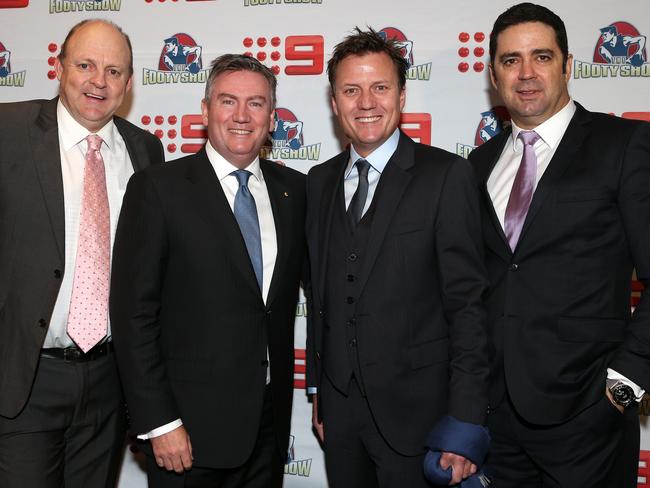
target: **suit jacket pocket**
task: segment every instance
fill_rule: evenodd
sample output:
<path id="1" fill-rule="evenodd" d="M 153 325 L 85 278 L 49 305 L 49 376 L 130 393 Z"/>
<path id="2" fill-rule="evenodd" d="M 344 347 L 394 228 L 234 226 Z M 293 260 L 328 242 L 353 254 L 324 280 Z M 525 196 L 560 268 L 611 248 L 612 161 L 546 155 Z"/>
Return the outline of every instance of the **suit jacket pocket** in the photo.
<path id="1" fill-rule="evenodd" d="M 425 228 L 425 223 L 421 221 L 405 221 L 403 222 L 394 222 L 389 229 L 388 234 L 391 235 L 399 235 L 408 234 L 421 231 Z"/>
<path id="2" fill-rule="evenodd" d="M 422 368 L 438 362 L 448 361 L 448 338 L 444 336 L 444 338 L 431 341 L 413 346 L 408 349 L 408 355 L 412 370 L 413 369 Z"/>
<path id="3" fill-rule="evenodd" d="M 558 337 L 562 340 L 569 342 L 622 342 L 624 337 L 625 325 L 625 321 L 618 319 L 588 318 L 560 318 L 558 321 Z"/>

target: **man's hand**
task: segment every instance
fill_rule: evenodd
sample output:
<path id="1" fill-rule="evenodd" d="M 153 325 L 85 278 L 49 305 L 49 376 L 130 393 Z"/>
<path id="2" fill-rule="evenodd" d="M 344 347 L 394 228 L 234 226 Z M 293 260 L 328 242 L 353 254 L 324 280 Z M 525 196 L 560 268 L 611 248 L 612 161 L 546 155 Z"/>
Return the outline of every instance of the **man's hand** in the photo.
<path id="1" fill-rule="evenodd" d="M 318 399 L 317 394 L 312 394 L 312 424 L 316 431 L 321 442 L 324 442 L 324 438 L 323 423 L 318 421 Z"/>
<path id="2" fill-rule="evenodd" d="M 614 400 L 612 395 L 608 388 L 606 388 L 606 395 L 609 401 L 618 409 L 620 413 L 623 413 L 624 411 L 624 407 L 621 405 L 617 404 Z"/>
<path id="3" fill-rule="evenodd" d="M 441 468 L 445 470 L 450 466 L 452 467 L 452 478 L 449 485 L 456 485 L 471 475 L 476 473 L 477 469 L 476 465 L 462 456 L 453 453 L 443 452 L 439 462 Z"/>
<path id="4" fill-rule="evenodd" d="M 159 467 L 163 467 L 169 471 L 173 471 L 181 473 L 192 468 L 192 448 L 189 436 L 183 425 L 161 436 L 155 437 L 150 440 L 153 450 L 156 462 Z"/>

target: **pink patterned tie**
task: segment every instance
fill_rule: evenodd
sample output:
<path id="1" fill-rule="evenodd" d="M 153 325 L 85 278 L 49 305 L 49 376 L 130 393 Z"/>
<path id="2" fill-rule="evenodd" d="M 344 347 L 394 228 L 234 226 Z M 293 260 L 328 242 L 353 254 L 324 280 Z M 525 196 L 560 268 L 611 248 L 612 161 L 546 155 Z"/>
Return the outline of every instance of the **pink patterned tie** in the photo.
<path id="1" fill-rule="evenodd" d="M 541 137 L 534 131 L 521 131 L 518 136 L 522 141 L 524 146 L 522 158 L 514 181 L 506 208 L 504 228 L 511 250 L 515 250 L 533 195 L 537 169 L 537 158 L 533 146 Z"/>
<path id="2" fill-rule="evenodd" d="M 87 352 L 106 336 L 108 317 L 109 276 L 110 256 L 110 213 L 106 185 L 104 163 L 100 150 L 103 140 L 99 136 L 91 134 L 87 137 L 88 147 L 85 160 L 83 192 L 80 216 L 79 232 L 72 294 L 67 329 L 68 334 L 81 350 Z"/>

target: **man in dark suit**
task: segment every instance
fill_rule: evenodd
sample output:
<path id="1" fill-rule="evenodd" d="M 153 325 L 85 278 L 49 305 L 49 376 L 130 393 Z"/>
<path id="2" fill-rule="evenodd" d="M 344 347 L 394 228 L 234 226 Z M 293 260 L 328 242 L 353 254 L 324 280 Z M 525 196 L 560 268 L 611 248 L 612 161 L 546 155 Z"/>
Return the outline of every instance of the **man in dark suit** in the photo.
<path id="1" fill-rule="evenodd" d="M 114 115 L 132 85 L 132 54 L 129 39 L 117 26 L 105 21 L 90 20 L 76 25 L 66 38 L 55 66 L 61 85 L 58 99 L 0 104 L 0 487 L 113 487 L 125 432 L 123 401 L 113 354 L 108 309 L 108 293 L 111 240 L 117 223 L 123 192 L 131 173 L 163 160 L 162 146 L 155 137 Z"/>
<path id="2" fill-rule="evenodd" d="M 293 384 L 293 326 L 305 251 L 304 224 L 305 201 L 304 174 L 259 158 L 259 152 L 274 124 L 276 79 L 271 71 L 256 60 L 243 55 L 225 55 L 214 60 L 202 105 L 203 122 L 208 128 L 208 143 L 199 153 L 134 176 L 128 186 L 117 232 L 111 305 L 114 320 L 116 351 L 134 433 L 151 441 L 147 445 L 149 486 L 281 487 L 288 445 Z"/>
<path id="3" fill-rule="evenodd" d="M 308 177 L 308 206 L 307 233 L 312 279 L 310 319 L 308 323 L 308 385 L 314 396 L 314 425 L 324 443 L 328 478 L 335 487 L 427 487 L 422 466 L 427 433 L 447 413 L 466 423 L 483 424 L 486 415 L 487 343 L 481 299 L 487 284 L 484 277 L 477 188 L 469 163 L 445 151 L 413 142 L 397 128 L 405 101 L 405 73 L 408 66 L 398 45 L 372 31 L 358 31 L 337 45 L 328 66 L 332 107 L 345 134 L 352 141 L 349 149 L 311 170 Z M 440 466 L 453 468 L 455 483 L 473 472 L 476 466 L 461 456 L 445 452 Z"/>
<path id="4" fill-rule="evenodd" d="M 650 385 L 650 305 L 644 293 L 633 316 L 630 312 L 630 282 L 634 266 L 639 279 L 647 286 L 650 273 L 650 124 L 589 112 L 570 98 L 567 85 L 571 75 L 572 58 L 568 53 L 566 30 L 561 19 L 544 7 L 527 3 L 508 8 L 496 21 L 490 39 L 491 81 L 510 113 L 513 126 L 474 151 L 470 156 L 483 186 L 482 213 L 487 268 L 491 286 L 487 301 L 491 341 L 490 414 L 487 421 L 493 439 L 487 469 L 498 487 L 636 487 L 639 433 L 636 403 Z"/>

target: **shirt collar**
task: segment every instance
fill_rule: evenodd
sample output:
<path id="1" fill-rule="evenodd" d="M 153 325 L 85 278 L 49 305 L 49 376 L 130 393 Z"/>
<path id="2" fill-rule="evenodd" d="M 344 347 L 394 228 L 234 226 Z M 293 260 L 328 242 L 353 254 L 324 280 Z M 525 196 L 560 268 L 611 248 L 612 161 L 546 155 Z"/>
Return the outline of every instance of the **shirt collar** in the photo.
<path id="1" fill-rule="evenodd" d="M 220 181 L 227 177 L 240 168 L 233 165 L 214 149 L 209 140 L 206 143 L 206 151 L 208 158 L 214 169 L 217 176 Z M 259 155 L 245 168 L 248 171 L 259 181 L 264 181 L 260 166 Z"/>
<path id="2" fill-rule="evenodd" d="M 390 137 L 370 154 L 364 158 L 377 172 L 382 173 L 384 170 L 389 160 L 397 148 L 400 136 L 400 132 L 397 127 Z M 346 180 L 349 176 L 352 168 L 357 160 L 363 157 L 358 154 L 353 145 L 350 145 L 350 159 L 346 168 L 345 175 Z"/>
<path id="3" fill-rule="evenodd" d="M 559 111 L 534 129 L 540 137 L 550 148 L 554 150 L 560 142 L 576 110 L 575 104 L 571 98 L 568 103 Z M 519 133 L 523 130 L 512 121 L 512 136 L 513 149 L 521 148 L 522 142 L 518 140 Z"/>
<path id="4" fill-rule="evenodd" d="M 64 105 L 60 98 L 57 103 L 57 121 L 60 140 L 64 150 L 66 152 L 84 140 L 90 133 L 89 131 L 75 120 Z M 116 128 L 112 118 L 100 130 L 94 133 L 101 137 L 103 141 L 109 149 L 114 147 L 115 135 Z"/>

